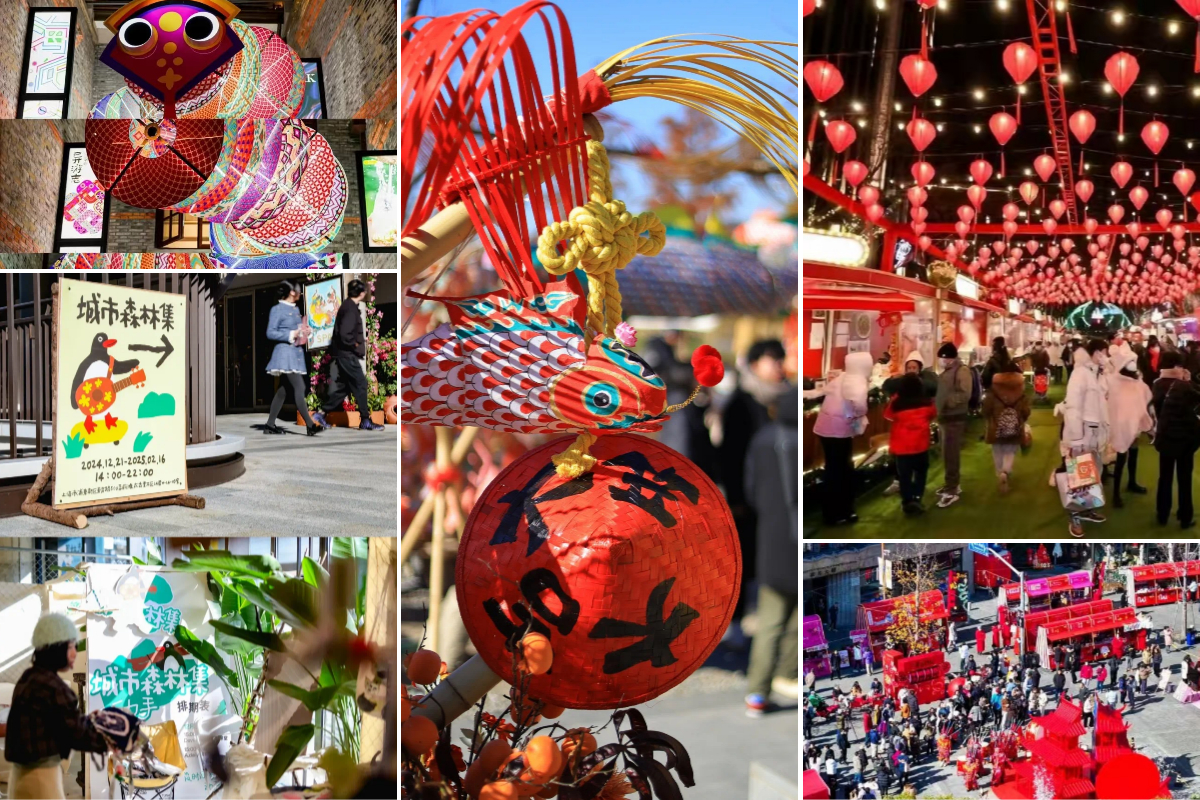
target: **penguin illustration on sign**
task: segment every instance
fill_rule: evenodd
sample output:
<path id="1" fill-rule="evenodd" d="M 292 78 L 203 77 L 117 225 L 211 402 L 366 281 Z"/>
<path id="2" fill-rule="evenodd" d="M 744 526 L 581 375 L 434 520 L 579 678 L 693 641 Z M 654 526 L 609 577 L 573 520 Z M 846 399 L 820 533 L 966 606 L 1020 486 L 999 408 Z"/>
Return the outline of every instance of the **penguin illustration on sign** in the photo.
<path id="1" fill-rule="evenodd" d="M 71 390 L 72 406 L 83 412 L 86 418 L 82 426 L 89 436 L 97 431 L 97 427 L 91 416 L 104 412 L 105 429 L 110 432 L 125 424 L 107 412 L 114 402 L 119 391 L 134 385 L 143 385 L 146 381 L 145 372 L 139 368 L 139 359 L 117 361 L 108 351 L 117 342 L 101 332 L 94 337 L 91 350 L 80 364 L 73 380 Z M 126 378 L 113 382 L 112 376 L 126 374 Z"/>

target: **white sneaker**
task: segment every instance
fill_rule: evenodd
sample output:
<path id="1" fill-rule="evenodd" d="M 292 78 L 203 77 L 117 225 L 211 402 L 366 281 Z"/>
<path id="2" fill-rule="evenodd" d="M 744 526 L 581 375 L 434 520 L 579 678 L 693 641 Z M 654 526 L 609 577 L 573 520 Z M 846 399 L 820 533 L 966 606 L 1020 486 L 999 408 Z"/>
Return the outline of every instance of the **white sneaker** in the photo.
<path id="1" fill-rule="evenodd" d="M 955 491 L 940 495 L 937 504 L 939 508 L 946 508 L 959 500 L 961 496 L 961 490 Z"/>
<path id="2" fill-rule="evenodd" d="M 884 491 L 884 496 L 892 496 L 899 493 L 900 489 L 900 485 L 898 480 L 894 480 Z"/>
<path id="3" fill-rule="evenodd" d="M 798 681 L 795 679 L 788 679 L 780 677 L 773 677 L 771 687 L 772 692 L 787 698 L 797 700 L 799 695 L 798 688 Z"/>

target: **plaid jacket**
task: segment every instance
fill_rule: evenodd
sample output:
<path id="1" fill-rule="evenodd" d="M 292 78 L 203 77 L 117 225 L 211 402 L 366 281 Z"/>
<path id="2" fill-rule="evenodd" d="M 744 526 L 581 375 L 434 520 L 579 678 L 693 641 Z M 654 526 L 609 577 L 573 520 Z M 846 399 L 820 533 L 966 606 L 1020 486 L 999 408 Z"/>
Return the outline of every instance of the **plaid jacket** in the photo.
<path id="1" fill-rule="evenodd" d="M 15 687 L 5 742 L 5 759 L 12 763 L 29 764 L 54 756 L 67 758 L 72 750 L 102 752 L 108 749 L 107 742 L 86 717 L 79 713 L 77 694 L 56 674 L 47 668 L 32 666 L 24 672 Z"/>

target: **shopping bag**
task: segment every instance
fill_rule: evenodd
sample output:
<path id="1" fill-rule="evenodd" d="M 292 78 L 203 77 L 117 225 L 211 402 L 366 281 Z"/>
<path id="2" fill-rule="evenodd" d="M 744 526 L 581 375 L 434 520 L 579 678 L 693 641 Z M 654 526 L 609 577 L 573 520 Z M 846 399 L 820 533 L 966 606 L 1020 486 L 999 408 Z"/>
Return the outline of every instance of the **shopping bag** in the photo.
<path id="1" fill-rule="evenodd" d="M 1075 457 L 1066 458 L 1066 467 L 1067 485 L 1072 489 L 1077 489 L 1100 483 L 1100 471 L 1094 455 L 1089 452 Z"/>
<path id="2" fill-rule="evenodd" d="M 1069 473 L 1065 472 L 1055 473 L 1055 479 L 1063 508 L 1071 512 L 1085 511 L 1103 507 L 1105 503 L 1102 484 L 1096 483 L 1077 488 L 1071 488 L 1069 484 Z"/>

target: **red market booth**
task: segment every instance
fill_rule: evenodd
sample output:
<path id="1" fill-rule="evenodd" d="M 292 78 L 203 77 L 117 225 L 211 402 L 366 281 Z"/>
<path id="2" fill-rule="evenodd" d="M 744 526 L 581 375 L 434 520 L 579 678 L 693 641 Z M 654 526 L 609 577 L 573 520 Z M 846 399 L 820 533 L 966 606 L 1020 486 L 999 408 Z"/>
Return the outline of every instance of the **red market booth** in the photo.
<path id="1" fill-rule="evenodd" d="M 825 677 L 831 674 L 831 666 L 828 646 L 824 632 L 822 620 L 816 615 L 810 615 L 803 618 L 802 639 L 804 652 L 803 675 L 811 672 L 818 677 Z"/>
<path id="2" fill-rule="evenodd" d="M 1034 578 L 1025 580 L 1026 612 L 1060 608 L 1091 600 L 1093 585 L 1091 572 L 1084 570 L 1079 570 L 1068 574 Z M 1020 583 L 1005 583 L 1002 596 L 1005 603 L 1011 609 L 1020 608 Z"/>
<path id="3" fill-rule="evenodd" d="M 1080 603 L 1070 606 L 1053 609 L 1048 609 L 1027 614 L 1025 618 L 1025 640 L 1026 652 L 1032 652 L 1036 649 L 1038 630 L 1044 627 L 1050 626 L 1076 619 L 1084 618 L 1097 614 L 1114 610 L 1112 599 L 1102 599 Z"/>
<path id="4" fill-rule="evenodd" d="M 946 639 L 949 616 L 943 594 L 939 591 L 933 590 L 921 594 L 918 600 L 914 594 L 859 605 L 857 628 L 867 630 L 867 645 L 871 648 L 874 661 L 880 664 L 885 650 L 888 631 L 895 622 L 895 611 L 900 603 L 907 602 L 911 608 L 914 603 L 918 603 L 920 623 L 935 623 L 926 644 L 935 649 L 942 647 Z"/>
<path id="5" fill-rule="evenodd" d="M 1130 607 L 1116 610 L 1106 611 L 1041 627 L 1045 633 L 1047 646 L 1051 648 L 1058 644 L 1072 643 L 1080 652 L 1081 660 L 1085 662 L 1106 659 L 1110 654 L 1114 637 L 1119 637 L 1124 642 L 1125 652 L 1138 652 L 1145 648 L 1146 632 L 1137 618 L 1136 611 Z M 1039 652 L 1041 644 L 1039 633 Z M 1057 666 L 1052 661 L 1052 668 Z"/>
<path id="6" fill-rule="evenodd" d="M 950 666 L 946 661 L 944 651 L 938 650 L 907 657 L 895 650 L 886 650 L 883 654 L 884 689 L 886 694 L 898 701 L 899 690 L 907 688 L 915 693 L 920 704 L 935 702 L 945 699 L 946 683 L 945 676 L 950 670 Z"/>
<path id="7" fill-rule="evenodd" d="M 1194 579 L 1200 582 L 1200 561 L 1189 561 L 1129 567 L 1125 569 L 1126 595 L 1132 605 L 1136 608 L 1175 603 L 1183 599 L 1184 587 Z"/>
<path id="8" fill-rule="evenodd" d="M 1010 569 L 1001 558 L 1011 562 L 1011 554 L 1006 550 L 1000 550 L 997 556 L 974 553 L 973 558 L 974 579 L 977 587 L 995 588 L 1007 582 L 1012 573 Z"/>
<path id="9" fill-rule="evenodd" d="M 822 776 L 819 770 L 804 770 L 802 777 L 803 795 L 804 800 L 828 800 L 831 796 L 829 789 Z"/>

